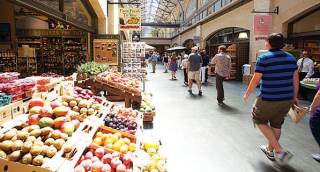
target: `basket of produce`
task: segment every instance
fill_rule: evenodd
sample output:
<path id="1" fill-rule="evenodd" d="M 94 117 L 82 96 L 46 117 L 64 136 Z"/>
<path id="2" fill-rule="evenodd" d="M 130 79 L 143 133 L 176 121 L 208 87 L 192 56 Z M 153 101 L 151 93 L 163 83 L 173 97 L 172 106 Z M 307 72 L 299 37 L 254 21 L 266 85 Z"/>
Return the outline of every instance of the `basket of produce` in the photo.
<path id="1" fill-rule="evenodd" d="M 78 67 L 77 72 L 77 73 L 81 75 L 79 77 L 83 80 L 87 79 L 88 77 L 93 79 L 94 77 L 100 73 L 107 71 L 109 68 L 109 66 L 108 65 L 100 64 L 93 62 L 86 62 L 88 63 L 80 64 L 82 65 Z"/>
<path id="2" fill-rule="evenodd" d="M 143 121 L 151 122 L 155 116 L 156 114 L 155 110 L 155 106 L 153 105 L 152 98 L 152 94 L 148 93 L 143 93 L 142 96 L 142 100 L 141 105 L 139 111 L 143 113 Z"/>

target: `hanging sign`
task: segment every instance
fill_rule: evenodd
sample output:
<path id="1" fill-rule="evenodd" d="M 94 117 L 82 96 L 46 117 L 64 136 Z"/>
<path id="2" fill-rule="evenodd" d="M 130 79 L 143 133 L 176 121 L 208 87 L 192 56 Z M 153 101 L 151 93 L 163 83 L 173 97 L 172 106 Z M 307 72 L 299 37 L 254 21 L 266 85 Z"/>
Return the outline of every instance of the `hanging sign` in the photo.
<path id="1" fill-rule="evenodd" d="M 255 15 L 254 18 L 254 31 L 255 39 L 258 40 L 262 39 L 266 39 L 271 32 L 272 30 L 272 16 L 270 15 Z"/>
<path id="2" fill-rule="evenodd" d="M 99 63 L 107 64 L 112 65 L 118 65 L 118 56 L 119 40 L 117 39 L 94 39 L 93 43 L 94 51 L 93 50 L 94 56 L 94 62 Z"/>
<path id="3" fill-rule="evenodd" d="M 134 8 L 119 8 L 119 20 L 120 18 L 119 24 L 120 30 L 129 30 L 140 31 L 141 29 L 141 8 L 136 8 L 132 7 Z"/>

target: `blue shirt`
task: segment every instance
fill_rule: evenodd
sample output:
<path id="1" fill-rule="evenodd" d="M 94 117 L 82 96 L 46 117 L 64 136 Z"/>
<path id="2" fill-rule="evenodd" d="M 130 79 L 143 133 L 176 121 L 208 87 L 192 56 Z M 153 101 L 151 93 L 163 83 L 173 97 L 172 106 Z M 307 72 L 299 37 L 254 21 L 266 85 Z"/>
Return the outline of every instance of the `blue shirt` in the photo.
<path id="1" fill-rule="evenodd" d="M 271 50 L 266 53 L 258 57 L 255 72 L 262 73 L 262 77 L 260 85 L 260 90 L 261 92 L 259 96 L 264 100 L 269 101 L 273 101 L 292 100 L 294 95 L 294 84 L 293 78 L 295 70 L 297 70 L 297 65 L 296 58 L 289 53 L 281 50 Z"/>
<path id="2" fill-rule="evenodd" d="M 155 54 L 151 55 L 152 56 L 148 59 L 153 62 L 157 62 L 158 60 L 158 55 L 153 55 Z"/>

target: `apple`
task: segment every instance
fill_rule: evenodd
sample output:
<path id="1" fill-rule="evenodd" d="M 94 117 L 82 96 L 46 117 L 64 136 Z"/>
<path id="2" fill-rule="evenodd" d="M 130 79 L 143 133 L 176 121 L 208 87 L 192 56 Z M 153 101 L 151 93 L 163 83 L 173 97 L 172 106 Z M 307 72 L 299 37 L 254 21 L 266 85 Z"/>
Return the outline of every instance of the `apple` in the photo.
<path id="1" fill-rule="evenodd" d="M 64 123 L 68 122 L 67 118 L 65 117 L 59 117 L 55 119 L 54 120 L 54 128 L 56 129 L 60 129 Z"/>
<path id="2" fill-rule="evenodd" d="M 39 113 L 40 116 L 43 117 L 52 117 L 53 115 L 53 111 L 51 107 L 49 106 L 46 106 L 42 107 Z"/>
<path id="3" fill-rule="evenodd" d="M 38 98 L 33 98 L 35 99 L 31 99 L 29 103 L 29 109 L 30 109 L 35 106 L 38 106 L 43 107 L 44 105 L 44 101 L 42 99 Z"/>
<path id="4" fill-rule="evenodd" d="M 118 165 L 122 164 L 121 160 L 118 158 L 113 158 L 111 161 L 111 167 L 115 169 L 119 166 Z"/>
<path id="5" fill-rule="evenodd" d="M 112 154 L 108 153 L 109 154 L 105 154 L 102 158 L 102 162 L 105 164 L 111 164 L 112 156 Z"/>
<path id="6" fill-rule="evenodd" d="M 38 114 L 34 114 L 28 117 L 28 124 L 31 125 L 38 125 L 39 121 L 39 115 Z"/>
<path id="7" fill-rule="evenodd" d="M 75 129 L 74 124 L 71 122 L 66 122 L 62 125 L 61 130 L 62 132 L 68 134 L 68 136 L 71 136 L 73 133 Z"/>
<path id="8" fill-rule="evenodd" d="M 57 107 L 62 106 L 62 103 L 59 101 L 54 101 L 50 103 L 51 108 L 54 109 Z"/>
<path id="9" fill-rule="evenodd" d="M 92 165 L 92 167 L 91 172 L 101 172 L 101 171 L 103 164 L 103 163 L 98 160 L 99 161 L 94 162 Z"/>
<path id="10" fill-rule="evenodd" d="M 132 163 L 131 158 L 131 156 L 129 154 L 125 154 L 123 157 L 123 164 L 128 168 L 132 167 L 131 166 L 131 161 Z"/>
<path id="11" fill-rule="evenodd" d="M 84 157 L 86 159 L 92 159 L 93 157 L 93 153 L 90 151 L 86 153 Z"/>
<path id="12" fill-rule="evenodd" d="M 112 154 L 112 158 L 119 158 L 120 157 L 120 153 L 118 152 L 113 152 Z"/>
<path id="13" fill-rule="evenodd" d="M 105 151 L 103 147 L 100 147 L 95 150 L 95 154 L 99 159 L 103 157 L 105 153 Z"/>
<path id="14" fill-rule="evenodd" d="M 104 164 L 102 167 L 101 172 L 111 172 L 111 166 L 108 164 Z"/>
<path id="15" fill-rule="evenodd" d="M 85 160 L 81 162 L 81 166 L 87 171 L 90 171 L 92 167 L 92 161 L 88 159 L 86 160 Z"/>
<path id="16" fill-rule="evenodd" d="M 119 164 L 116 169 L 116 172 L 126 172 L 126 169 L 125 165 L 121 164 Z"/>
<path id="17" fill-rule="evenodd" d="M 29 110 L 29 115 L 38 114 L 39 114 L 42 108 L 41 106 L 34 106 L 30 109 Z"/>
<path id="18" fill-rule="evenodd" d="M 72 120 L 73 125 L 74 123 L 74 127 L 75 129 L 79 128 L 80 124 L 80 121 L 76 119 Z"/>
<path id="19" fill-rule="evenodd" d="M 84 170 L 83 166 L 79 165 L 74 169 L 74 172 L 85 172 L 85 168 Z"/>
<path id="20" fill-rule="evenodd" d="M 99 157 L 95 156 L 94 155 L 92 159 L 91 157 L 91 161 L 94 163 L 95 162 L 100 161 Z"/>

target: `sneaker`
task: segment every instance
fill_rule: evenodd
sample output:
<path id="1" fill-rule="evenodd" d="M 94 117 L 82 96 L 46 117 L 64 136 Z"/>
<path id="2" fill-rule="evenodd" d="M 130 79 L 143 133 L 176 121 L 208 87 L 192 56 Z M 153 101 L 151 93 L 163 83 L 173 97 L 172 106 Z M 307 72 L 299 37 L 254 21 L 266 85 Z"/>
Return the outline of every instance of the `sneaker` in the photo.
<path id="1" fill-rule="evenodd" d="M 275 158 L 276 162 L 280 165 L 286 165 L 293 156 L 293 154 L 288 151 L 283 151 L 280 153 L 275 153 Z"/>
<path id="2" fill-rule="evenodd" d="M 192 95 L 193 95 L 192 90 L 188 90 L 189 94 Z"/>
<path id="3" fill-rule="evenodd" d="M 269 151 L 268 148 L 268 146 L 266 145 L 261 145 L 260 147 L 261 151 L 265 154 L 268 159 L 272 161 L 275 161 L 274 152 L 273 151 Z"/>
<path id="4" fill-rule="evenodd" d="M 199 91 L 198 95 L 201 96 L 202 96 L 203 92 L 202 94 L 202 90 L 199 90 Z"/>
<path id="5" fill-rule="evenodd" d="M 319 162 L 320 164 L 320 153 L 315 153 L 317 154 L 313 154 L 311 155 L 313 159 Z"/>

